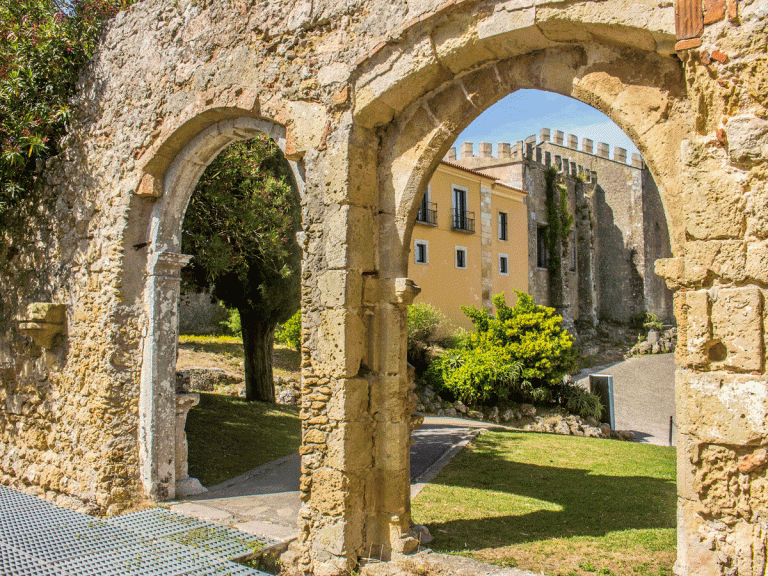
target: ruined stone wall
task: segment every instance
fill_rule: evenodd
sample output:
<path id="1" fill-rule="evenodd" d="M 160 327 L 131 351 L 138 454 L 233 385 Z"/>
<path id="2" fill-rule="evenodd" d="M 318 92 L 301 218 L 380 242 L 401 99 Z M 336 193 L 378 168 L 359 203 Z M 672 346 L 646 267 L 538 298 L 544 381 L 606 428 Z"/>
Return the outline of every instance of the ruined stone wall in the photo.
<path id="1" fill-rule="evenodd" d="M 29 206 L 3 241 L 0 436 L 1 481 L 94 511 L 115 513 L 145 494 L 159 500 L 173 494 L 174 463 L 166 441 L 175 406 L 169 366 L 175 354 L 180 221 L 197 176 L 221 148 L 260 129 L 278 140 L 303 182 L 302 494 L 300 568 L 318 575 L 345 574 L 364 553 L 383 557 L 411 549 L 408 451 L 412 408 L 405 359 L 405 309 L 417 290 L 405 277 L 415 212 L 433 169 L 465 126 L 497 100 L 519 87 L 551 90 L 577 98 L 607 113 L 637 144 L 661 188 L 674 256 L 656 267 L 678 293 L 674 304 L 680 327 L 678 393 L 680 518 L 677 574 L 762 574 L 765 559 L 766 389 L 765 301 L 768 205 L 765 8 L 759 1 L 727 2 L 734 13 L 712 18 L 675 50 L 674 5 L 649 0 L 589 2 L 404 1 L 335 3 L 328 0 L 257 3 L 146 0 L 114 19 L 92 66 L 84 74 L 74 107 L 68 144 L 44 176 L 45 201 Z M 32 302 L 63 303 L 66 323 L 46 322 Z M 33 324 L 57 325 L 64 335 L 34 345 Z"/>

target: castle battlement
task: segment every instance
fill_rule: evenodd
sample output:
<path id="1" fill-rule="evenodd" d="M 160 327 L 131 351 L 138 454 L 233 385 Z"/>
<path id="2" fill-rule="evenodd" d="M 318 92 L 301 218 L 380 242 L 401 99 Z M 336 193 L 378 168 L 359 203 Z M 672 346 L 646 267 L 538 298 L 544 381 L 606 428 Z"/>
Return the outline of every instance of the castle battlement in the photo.
<path id="1" fill-rule="evenodd" d="M 541 128 L 537 142 L 536 135 L 528 136 L 525 140 L 516 142 L 514 146 L 509 143 L 501 142 L 497 143 L 497 154 L 493 155 L 493 145 L 488 142 L 480 142 L 478 148 L 478 155 L 474 156 L 474 142 L 462 142 L 460 158 L 455 147 L 450 148 L 445 160 L 454 162 L 471 158 L 491 158 L 499 160 L 521 161 L 526 158 L 530 160 L 542 161 L 539 146 L 545 143 L 549 143 L 583 153 L 588 154 L 623 164 L 627 164 L 628 157 L 626 148 L 615 147 L 613 151 L 613 158 L 610 157 L 610 145 L 604 142 L 597 142 L 596 147 L 594 140 L 587 138 L 582 138 L 580 148 L 577 135 L 567 134 L 559 130 L 554 130 L 554 137 L 550 128 Z M 641 154 L 632 153 L 629 165 L 635 168 L 642 169 L 644 164 Z"/>

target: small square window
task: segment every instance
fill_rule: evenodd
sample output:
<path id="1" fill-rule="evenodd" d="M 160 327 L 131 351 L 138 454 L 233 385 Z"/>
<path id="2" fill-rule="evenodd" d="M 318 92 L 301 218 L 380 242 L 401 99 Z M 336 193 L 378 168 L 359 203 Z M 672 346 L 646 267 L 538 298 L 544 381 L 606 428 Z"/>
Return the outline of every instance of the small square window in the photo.
<path id="1" fill-rule="evenodd" d="M 462 247 L 456 247 L 456 255 L 455 259 L 456 263 L 456 268 L 462 269 L 466 269 L 467 265 L 466 264 L 466 248 Z"/>
<path id="2" fill-rule="evenodd" d="M 428 242 L 420 240 L 415 240 L 414 244 L 415 258 L 416 263 L 424 264 L 428 264 Z"/>
<path id="3" fill-rule="evenodd" d="M 508 267 L 508 255 L 504 254 L 499 254 L 499 273 L 502 275 L 508 275 L 509 272 Z"/>

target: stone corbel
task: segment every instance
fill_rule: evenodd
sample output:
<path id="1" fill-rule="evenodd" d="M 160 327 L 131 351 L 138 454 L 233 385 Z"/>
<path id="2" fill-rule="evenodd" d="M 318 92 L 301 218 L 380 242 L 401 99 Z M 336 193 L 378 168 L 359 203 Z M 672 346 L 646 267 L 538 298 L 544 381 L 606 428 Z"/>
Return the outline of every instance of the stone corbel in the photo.
<path id="1" fill-rule="evenodd" d="M 417 295 L 421 292 L 421 288 L 412 280 L 407 278 L 396 278 L 394 281 L 394 289 L 395 303 L 401 307 L 405 307 L 411 304 Z"/>
<path id="2" fill-rule="evenodd" d="M 188 264 L 192 257 L 191 255 L 169 252 L 160 252 L 154 254 L 150 261 L 150 265 L 151 275 L 175 278 L 179 277 L 181 268 Z"/>
<path id="3" fill-rule="evenodd" d="M 25 317 L 18 320 L 18 327 L 21 332 L 31 337 L 36 344 L 45 349 L 52 349 L 57 335 L 63 334 L 66 319 L 65 310 L 65 305 L 61 304 L 47 303 L 38 303 L 29 303 Z"/>

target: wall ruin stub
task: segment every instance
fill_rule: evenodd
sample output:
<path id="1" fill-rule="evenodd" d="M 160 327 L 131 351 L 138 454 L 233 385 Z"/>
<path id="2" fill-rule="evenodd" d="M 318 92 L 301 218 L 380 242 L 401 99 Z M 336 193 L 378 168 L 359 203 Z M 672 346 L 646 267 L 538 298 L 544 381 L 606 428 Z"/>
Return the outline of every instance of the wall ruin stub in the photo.
<path id="1" fill-rule="evenodd" d="M 245 137 L 254 126 L 278 139 L 303 181 L 302 501 L 299 569 L 319 575 L 341 574 L 368 552 L 385 556 L 411 549 L 408 453 L 411 411 L 405 356 L 405 307 L 416 291 L 405 279 L 412 222 L 431 173 L 462 129 L 493 102 L 519 88 L 537 88 L 573 96 L 608 114 L 635 141 L 660 188 L 675 257 L 657 262 L 656 268 L 674 290 L 679 333 L 677 387 L 679 521 L 677 575 L 753 575 L 765 573 L 767 485 L 766 293 L 768 262 L 768 125 L 765 96 L 767 14 L 759 1 L 729 2 L 729 17 L 704 24 L 700 47 L 675 53 L 675 5 L 639 0 L 630 11 L 622 0 L 591 2 L 382 2 L 272 2 L 259 4 L 148 0 L 119 15 L 109 27 L 95 61 L 82 75 L 64 151 L 46 168 L 44 200 L 21 210 L 2 246 L 2 333 L 0 339 L 0 481 L 91 512 L 117 514 L 143 495 L 168 496 L 173 492 L 173 449 L 153 440 L 174 417 L 173 399 L 151 391 L 167 388 L 161 358 L 173 345 L 176 290 L 172 274 L 158 274 L 158 257 L 169 267 L 178 262 L 176 234 L 195 176 L 229 140 Z M 21 318 L 32 301 L 65 305 L 64 339 L 50 349 L 38 347 L 10 318 Z M 152 351 L 157 338 L 166 338 L 159 354 Z"/>

